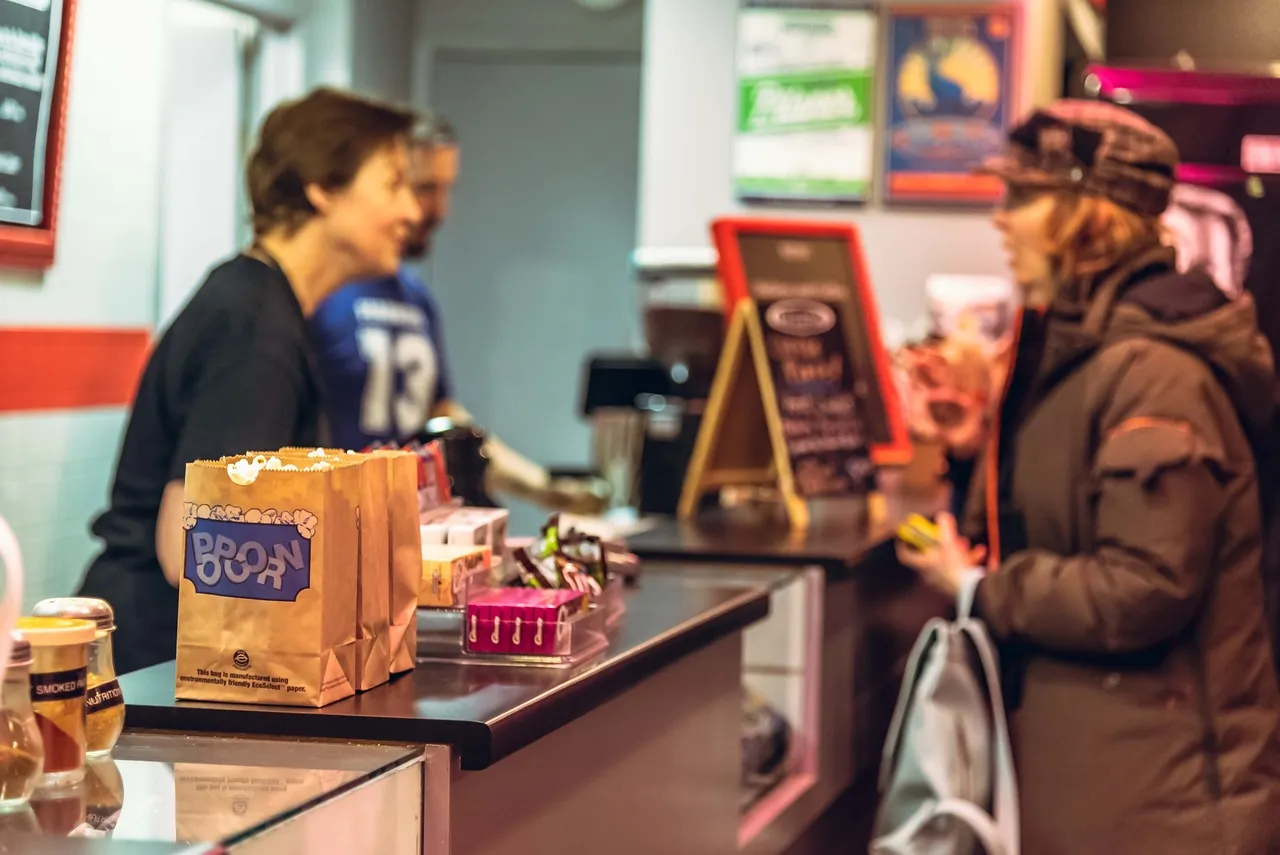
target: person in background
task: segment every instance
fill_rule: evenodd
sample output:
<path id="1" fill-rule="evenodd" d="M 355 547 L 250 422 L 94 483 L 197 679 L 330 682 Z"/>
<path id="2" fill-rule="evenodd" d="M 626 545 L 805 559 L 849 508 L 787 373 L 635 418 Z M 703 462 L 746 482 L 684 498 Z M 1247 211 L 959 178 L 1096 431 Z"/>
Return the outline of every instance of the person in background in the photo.
<path id="1" fill-rule="evenodd" d="M 384 444 L 402 445 L 420 434 L 433 418 L 465 426 L 474 422 L 472 415 L 455 399 L 445 350 L 443 326 L 438 305 L 428 286 L 414 268 L 428 257 L 435 234 L 447 217 L 459 168 L 459 146 L 451 125 L 443 118 L 426 116 L 415 126 L 410 145 L 410 183 L 423 214 L 405 241 L 403 261 L 393 274 L 349 283 L 324 301 L 311 319 L 310 330 L 317 352 L 317 364 L 326 389 L 326 406 L 336 446 L 357 450 Z M 489 478 L 495 490 L 561 509 L 591 512 L 603 506 L 604 492 L 590 481 L 553 481 L 545 470 L 490 435 L 484 448 L 490 460 Z"/>
<path id="2" fill-rule="evenodd" d="M 411 113 L 323 87 L 273 110 L 264 123 L 246 171 L 255 238 L 252 247 L 215 267 L 157 343 L 143 374 L 120 450 L 108 508 L 91 526 L 104 548 L 89 568 L 79 594 L 107 599 L 122 617 L 114 640 L 118 670 L 127 672 L 172 658 L 176 648 L 177 586 L 183 574 L 183 485 L 186 464 L 257 449 L 329 444 L 319 383 L 305 320 L 330 293 L 352 278 L 393 273 L 420 212 L 409 184 L 407 138 L 415 119 Z"/>
<path id="3" fill-rule="evenodd" d="M 950 515 L 939 515 L 940 544 L 920 553 L 900 546 L 898 557 L 934 586 L 968 604 L 1000 644 L 1019 788 L 1023 851 L 1044 855 L 1127 853 L 1266 855 L 1280 851 L 1280 699 L 1263 610 L 1262 527 L 1255 449 L 1271 423 L 1276 381 L 1270 349 L 1258 329 L 1251 296 L 1230 300 L 1204 271 L 1178 272 L 1173 250 L 1163 245 L 1160 218 L 1168 203 L 1179 156 L 1166 134 L 1127 110 L 1105 103 L 1065 101 L 1037 113 L 1011 132 L 1008 152 L 985 167 L 1006 182 L 1005 201 L 994 217 L 1026 303 L 1005 395 L 968 504 L 963 538 Z M 975 568 L 985 555 L 991 573 Z"/>

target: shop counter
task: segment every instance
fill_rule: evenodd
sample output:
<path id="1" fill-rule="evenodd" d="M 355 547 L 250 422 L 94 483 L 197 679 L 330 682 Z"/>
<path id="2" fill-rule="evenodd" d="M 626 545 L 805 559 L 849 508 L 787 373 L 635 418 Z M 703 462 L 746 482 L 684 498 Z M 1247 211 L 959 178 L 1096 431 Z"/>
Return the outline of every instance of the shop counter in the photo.
<path id="1" fill-rule="evenodd" d="M 110 758 L 90 763 L 83 784 L 38 793 L 27 809 L 0 814 L 0 853 L 47 855 L 182 855 L 303 852 L 339 852 L 355 855 L 410 855 L 421 849 L 423 784 L 427 753 L 420 747 L 303 742 L 157 734 L 125 733 Z"/>
<path id="2" fill-rule="evenodd" d="M 716 579 L 771 581 L 771 616 L 745 633 L 743 681 L 784 715 L 792 728 L 790 756 L 767 790 L 750 796 L 740 815 L 739 851 L 767 855 L 790 852 L 815 824 L 834 827 L 833 837 L 823 842 L 862 852 L 866 846 L 851 842 L 852 826 L 874 809 L 874 794 L 852 810 L 836 800 L 875 773 L 905 665 L 915 638 L 929 618 L 946 613 L 949 604 L 896 562 L 892 533 L 907 512 L 931 513 L 943 506 L 944 496 L 890 494 L 886 519 L 870 522 L 861 502 L 813 502 L 811 526 L 800 532 L 789 529 L 784 521 L 750 512 L 714 510 L 690 522 L 668 519 L 647 520 L 646 530 L 629 539 L 629 547 L 641 557 L 649 575 L 674 574 L 706 583 Z"/>
<path id="3" fill-rule="evenodd" d="M 422 663 L 412 672 L 375 689 L 319 709 L 174 701 L 175 667 L 171 661 L 121 678 L 130 730 L 412 744 L 447 753 L 447 761 L 427 764 L 422 814 L 424 851 L 431 855 L 609 851 L 616 854 L 663 852 L 732 853 L 737 827 L 742 631 L 768 614 L 769 591 L 730 580 L 698 582 L 678 574 L 644 575 L 638 588 L 627 592 L 627 614 L 598 659 L 568 670 L 467 663 Z"/>

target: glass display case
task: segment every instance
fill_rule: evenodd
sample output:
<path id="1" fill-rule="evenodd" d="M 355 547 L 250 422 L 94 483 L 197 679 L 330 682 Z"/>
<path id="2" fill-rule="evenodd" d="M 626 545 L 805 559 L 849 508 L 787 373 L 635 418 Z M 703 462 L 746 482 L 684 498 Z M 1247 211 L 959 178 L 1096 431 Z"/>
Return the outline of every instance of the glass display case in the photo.
<path id="1" fill-rule="evenodd" d="M 742 666 L 743 693 L 741 798 L 738 843 L 742 852 L 769 852 L 766 830 L 775 824 L 804 826 L 804 822 L 787 814 L 806 815 L 804 800 L 829 787 L 820 779 L 822 751 L 836 752 L 840 748 L 823 741 L 830 729 L 823 721 L 823 669 L 825 577 L 821 568 L 798 566 L 792 568 L 727 564 L 682 565 L 653 560 L 644 562 L 648 575 L 675 573 L 692 585 L 709 581 L 770 589 L 770 616 L 745 630 Z"/>
<path id="2" fill-rule="evenodd" d="M 343 852 L 353 855 L 413 855 L 423 851 L 425 769 L 433 748 L 398 746 L 192 736 L 131 731 L 123 736 L 110 757 L 90 762 L 82 784 L 37 792 L 28 807 L 0 814 L 0 851 L 59 851 L 56 838 L 98 838 L 105 853 L 116 851 L 110 844 L 172 843 L 174 852 L 273 853 Z"/>

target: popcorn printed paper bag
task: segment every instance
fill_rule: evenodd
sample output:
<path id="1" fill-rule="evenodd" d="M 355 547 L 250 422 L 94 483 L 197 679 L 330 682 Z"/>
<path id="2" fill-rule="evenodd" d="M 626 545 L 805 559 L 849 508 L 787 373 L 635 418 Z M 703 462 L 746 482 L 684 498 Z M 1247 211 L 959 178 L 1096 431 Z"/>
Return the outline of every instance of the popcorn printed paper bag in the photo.
<path id="1" fill-rule="evenodd" d="M 359 465 L 322 463 L 303 471 L 268 470 L 243 459 L 234 464 L 198 462 L 187 465 L 185 483 L 184 560 L 179 599 L 176 695 L 177 699 L 319 707 L 354 694 L 356 685 L 358 528 L 357 522 L 361 485 Z"/>
<path id="2" fill-rule="evenodd" d="M 325 449 L 284 448 L 274 452 L 249 452 L 249 457 L 280 461 L 280 465 L 303 469 L 320 461 L 353 463 L 359 466 L 361 483 L 358 523 L 359 545 L 357 568 L 357 606 L 358 622 L 357 691 L 365 691 L 388 681 L 390 674 L 391 645 L 390 630 L 390 583 L 387 511 L 388 471 L 384 462 L 369 455 Z"/>
<path id="3" fill-rule="evenodd" d="M 394 675 L 412 670 L 416 662 L 416 614 L 421 576 L 421 536 L 419 526 L 419 457 L 411 451 L 383 449 L 357 454 L 331 449 L 305 449 L 285 448 L 280 453 L 304 451 L 311 455 L 327 455 L 331 458 L 355 457 L 362 459 L 372 458 L 385 461 L 387 480 L 385 511 L 389 574 L 390 672 Z"/>
<path id="4" fill-rule="evenodd" d="M 416 637 L 418 597 L 422 570 L 421 556 L 422 550 L 418 501 L 418 458 L 413 452 L 384 450 L 372 454 L 387 461 L 389 490 L 387 507 L 391 573 L 391 673 L 396 674 L 411 670 L 415 667 L 417 643 Z"/>

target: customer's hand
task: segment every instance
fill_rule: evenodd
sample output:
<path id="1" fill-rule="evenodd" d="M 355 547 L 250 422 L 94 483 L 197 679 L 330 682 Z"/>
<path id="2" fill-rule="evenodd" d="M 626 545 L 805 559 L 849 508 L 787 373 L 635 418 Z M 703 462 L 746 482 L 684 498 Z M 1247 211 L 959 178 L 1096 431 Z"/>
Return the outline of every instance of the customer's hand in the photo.
<path id="1" fill-rule="evenodd" d="M 578 515 L 593 516 L 601 514 L 609 508 L 610 488 L 608 482 L 596 477 L 587 478 L 568 478 L 552 479 L 542 497 L 542 503 L 549 509 Z"/>
<path id="2" fill-rule="evenodd" d="M 982 565 L 986 556 L 986 547 L 972 547 L 966 539 L 958 535 L 955 518 L 950 514 L 942 512 L 937 520 L 939 534 L 937 546 L 923 550 L 915 550 L 900 541 L 895 545 L 899 561 L 919 573 L 925 583 L 952 598 L 958 593 L 961 581 L 966 571 Z"/>

